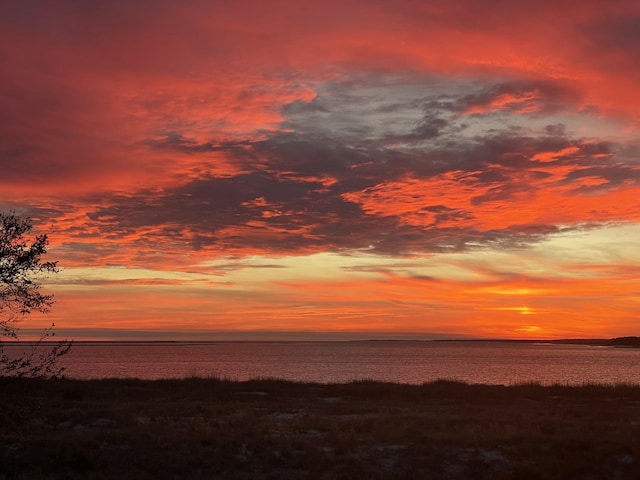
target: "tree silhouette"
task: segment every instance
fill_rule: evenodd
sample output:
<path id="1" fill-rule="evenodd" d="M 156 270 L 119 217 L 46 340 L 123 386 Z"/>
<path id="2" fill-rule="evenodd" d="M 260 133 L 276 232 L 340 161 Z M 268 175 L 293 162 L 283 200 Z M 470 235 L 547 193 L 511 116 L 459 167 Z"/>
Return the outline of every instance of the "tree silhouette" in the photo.
<path id="1" fill-rule="evenodd" d="M 45 295 L 40 291 L 41 281 L 46 275 L 58 272 L 57 262 L 43 261 L 42 258 L 46 253 L 48 238 L 46 234 L 37 235 L 31 242 L 26 239 L 32 228 L 31 218 L 24 219 L 12 213 L 7 214 L 0 212 L 0 376 L 27 377 L 53 377 L 62 374 L 62 369 L 56 367 L 57 359 L 70 351 L 71 343 L 66 341 L 58 342 L 48 349 L 44 348 L 43 341 L 53 336 L 53 325 L 45 331 L 38 341 L 25 352 L 14 352 L 10 355 L 1 340 L 6 337 L 17 340 L 18 336 L 17 322 L 19 318 L 34 312 L 47 313 L 54 302 L 53 295 Z"/>

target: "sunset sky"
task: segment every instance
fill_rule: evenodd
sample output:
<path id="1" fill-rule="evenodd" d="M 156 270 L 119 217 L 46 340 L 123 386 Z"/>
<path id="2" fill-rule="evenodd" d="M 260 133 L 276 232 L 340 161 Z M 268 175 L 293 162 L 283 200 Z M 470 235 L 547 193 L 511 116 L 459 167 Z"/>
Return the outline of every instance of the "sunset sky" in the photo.
<path id="1" fill-rule="evenodd" d="M 640 333 L 640 2 L 588 0 L 521 1 L 319 0 L 159 0 L 5 1 L 0 18 L 0 209 L 32 217 L 36 230 L 50 233 L 49 260 L 59 259 L 61 272 L 44 284 L 57 298 L 51 314 L 27 318 L 20 324 L 26 333 L 55 322 L 58 335 L 74 338 L 251 339 L 502 337 L 512 338 L 609 337 Z"/>

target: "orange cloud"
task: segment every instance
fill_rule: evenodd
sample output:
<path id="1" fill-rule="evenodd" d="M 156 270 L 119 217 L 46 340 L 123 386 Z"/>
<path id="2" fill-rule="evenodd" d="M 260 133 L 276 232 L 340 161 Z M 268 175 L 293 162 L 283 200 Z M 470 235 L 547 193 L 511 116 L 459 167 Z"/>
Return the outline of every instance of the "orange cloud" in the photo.
<path id="1" fill-rule="evenodd" d="M 533 162 L 524 169 L 493 165 L 481 171 L 452 171 L 429 178 L 410 178 L 382 183 L 363 191 L 344 194 L 345 199 L 360 204 L 367 214 L 397 217 L 410 224 L 427 228 L 472 228 L 485 231 L 504 229 L 516 226 L 557 225 L 573 225 L 585 222 L 604 223 L 614 221 L 638 221 L 640 217 L 640 204 L 636 200 L 640 194 L 640 185 L 631 179 L 611 188 L 609 180 L 596 174 L 583 175 L 593 169 L 576 164 L 562 165 L 547 163 L 556 155 L 576 153 L 578 147 L 568 147 L 555 154 L 545 153 L 533 155 L 532 160 L 544 162 L 540 164 Z M 500 182 L 482 182 L 481 177 L 491 175 L 501 178 Z M 640 176 L 640 168 L 631 166 L 632 176 Z"/>

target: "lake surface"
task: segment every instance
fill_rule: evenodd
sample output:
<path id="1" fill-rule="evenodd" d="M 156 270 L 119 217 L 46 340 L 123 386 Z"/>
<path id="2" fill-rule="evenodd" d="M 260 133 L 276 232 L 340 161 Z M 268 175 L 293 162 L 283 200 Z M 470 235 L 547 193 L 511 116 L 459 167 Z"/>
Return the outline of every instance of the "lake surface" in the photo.
<path id="1" fill-rule="evenodd" d="M 507 385 L 528 382 L 547 384 L 622 383 L 640 384 L 640 349 L 601 347 L 578 345 L 478 342 L 415 342 L 373 341 L 369 342 L 247 342 L 144 344 L 75 344 L 70 354 L 61 360 L 68 377 L 86 379 L 109 377 L 154 379 L 199 376 L 245 380 L 255 378 L 276 378 L 299 381 L 339 383 L 362 379 L 418 384 L 439 379 L 449 379 L 475 383 Z"/>

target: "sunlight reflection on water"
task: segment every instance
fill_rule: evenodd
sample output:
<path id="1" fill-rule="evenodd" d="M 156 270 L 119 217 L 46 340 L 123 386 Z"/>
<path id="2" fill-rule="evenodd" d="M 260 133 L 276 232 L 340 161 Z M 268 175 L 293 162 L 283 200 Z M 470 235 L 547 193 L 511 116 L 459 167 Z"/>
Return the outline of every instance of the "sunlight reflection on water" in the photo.
<path id="1" fill-rule="evenodd" d="M 74 378 L 129 377 L 149 379 L 200 376 L 245 380 L 253 378 L 270 378 L 329 383 L 363 379 L 418 384 L 438 379 L 452 379 L 471 383 L 504 384 L 535 382 L 544 384 L 623 383 L 640 384 L 640 349 L 624 349 L 575 345 L 518 344 L 486 342 L 276 342 L 225 342 L 204 344 L 113 344 L 91 345 L 76 344 L 62 363 L 66 368 L 66 376 Z"/>

